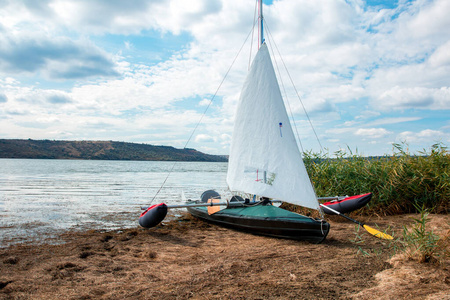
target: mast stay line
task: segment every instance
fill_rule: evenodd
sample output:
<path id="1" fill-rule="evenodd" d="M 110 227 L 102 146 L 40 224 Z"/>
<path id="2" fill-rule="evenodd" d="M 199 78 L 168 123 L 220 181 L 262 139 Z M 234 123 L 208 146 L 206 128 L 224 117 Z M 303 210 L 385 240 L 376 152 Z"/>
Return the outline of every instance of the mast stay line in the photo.
<path id="1" fill-rule="evenodd" d="M 198 128 L 211 105 L 218 93 L 221 87 L 228 75 L 235 63 L 246 43 L 252 33 L 254 29 L 255 24 L 253 24 L 251 30 L 248 34 L 246 38 L 235 57 L 232 62 L 230 66 L 224 76 L 221 82 L 216 90 L 214 94 L 211 98 L 208 104 L 200 118 L 195 127 L 192 131 L 190 135 L 183 148 L 185 149 L 188 145 L 190 142 L 194 134 Z M 160 187 L 148 204 L 152 205 L 151 204 L 156 198 L 159 194 L 162 189 L 165 185 L 168 179 L 173 171 L 174 167 L 175 167 L 176 161 L 175 161 L 172 166 Z"/>

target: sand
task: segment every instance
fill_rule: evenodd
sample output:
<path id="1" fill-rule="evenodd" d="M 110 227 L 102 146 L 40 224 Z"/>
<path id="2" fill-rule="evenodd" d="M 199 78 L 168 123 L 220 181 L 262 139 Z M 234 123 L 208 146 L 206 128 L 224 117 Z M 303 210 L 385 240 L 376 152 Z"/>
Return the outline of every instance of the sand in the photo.
<path id="1" fill-rule="evenodd" d="M 395 255 L 388 242 L 373 237 L 361 229 L 357 232 L 354 224 L 334 216 L 330 223 L 331 229 L 327 239 L 322 245 L 296 241 L 258 236 L 223 228 L 185 216 L 153 229 L 136 228 L 107 232 L 95 230 L 66 233 L 58 238 L 59 245 L 35 244 L 16 245 L 0 249 L 0 299 L 450 299 L 450 264 L 422 263 L 402 258 L 400 254 Z M 380 228 L 388 228 L 396 237 L 400 236 L 403 225 L 411 223 L 411 215 L 378 218 L 357 217 L 372 226 L 376 223 Z M 450 219 L 449 215 L 432 215 L 431 227 L 441 234 L 448 234 Z"/>

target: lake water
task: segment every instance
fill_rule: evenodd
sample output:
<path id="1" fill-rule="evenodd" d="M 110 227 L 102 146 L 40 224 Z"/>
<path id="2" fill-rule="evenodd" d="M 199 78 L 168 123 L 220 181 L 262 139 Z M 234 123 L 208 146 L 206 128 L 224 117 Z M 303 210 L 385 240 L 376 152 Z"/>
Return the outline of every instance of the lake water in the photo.
<path id="1" fill-rule="evenodd" d="M 152 204 L 163 202 L 167 204 L 182 204 L 181 195 L 182 191 L 189 199 L 199 199 L 202 192 L 208 189 L 214 189 L 221 194 L 227 194 L 226 175 L 227 163 L 195 162 L 174 162 L 61 160 L 0 159 L 0 247 L 5 247 L 11 244 L 23 242 L 47 241 L 68 230 L 103 229 L 113 229 L 134 227 L 138 226 L 138 217 L 141 212 L 140 207 L 149 205 L 169 173 L 173 169 L 164 186 Z"/>

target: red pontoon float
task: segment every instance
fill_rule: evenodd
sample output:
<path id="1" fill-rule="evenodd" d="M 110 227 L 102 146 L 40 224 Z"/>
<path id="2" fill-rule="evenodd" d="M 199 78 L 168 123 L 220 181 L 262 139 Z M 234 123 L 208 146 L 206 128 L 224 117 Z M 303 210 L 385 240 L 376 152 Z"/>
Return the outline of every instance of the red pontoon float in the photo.
<path id="1" fill-rule="evenodd" d="M 339 197 L 336 199 L 322 204 L 322 207 L 325 207 L 324 212 L 330 215 L 335 215 L 335 213 L 330 210 L 325 209 L 329 207 L 341 213 L 348 213 L 363 207 L 370 201 L 372 197 L 372 193 L 365 193 L 367 194 L 355 195 L 356 196 Z"/>

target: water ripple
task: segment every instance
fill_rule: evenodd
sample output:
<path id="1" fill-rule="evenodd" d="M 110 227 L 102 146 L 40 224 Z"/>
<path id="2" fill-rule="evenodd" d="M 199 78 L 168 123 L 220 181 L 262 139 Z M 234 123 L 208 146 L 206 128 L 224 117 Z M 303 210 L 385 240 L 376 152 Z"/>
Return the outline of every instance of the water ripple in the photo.
<path id="1" fill-rule="evenodd" d="M 163 182 L 174 163 L 170 162 L 106 161 L 0 159 L 0 248 L 15 243 L 49 239 L 65 230 L 82 229 L 112 229 L 132 227 L 136 226 L 141 206 L 147 206 Z M 172 173 L 154 203 L 164 202 L 168 204 L 181 203 L 182 190 L 188 198 L 197 199 L 204 190 L 215 189 L 220 193 L 225 193 L 227 189 L 225 180 L 227 163 L 193 162 L 177 162 Z"/>

